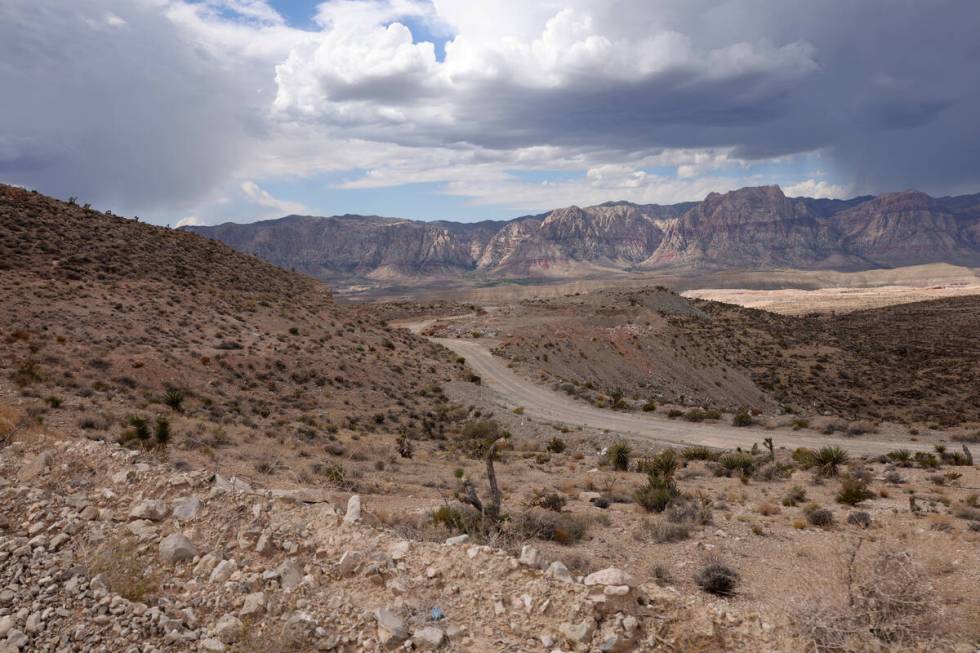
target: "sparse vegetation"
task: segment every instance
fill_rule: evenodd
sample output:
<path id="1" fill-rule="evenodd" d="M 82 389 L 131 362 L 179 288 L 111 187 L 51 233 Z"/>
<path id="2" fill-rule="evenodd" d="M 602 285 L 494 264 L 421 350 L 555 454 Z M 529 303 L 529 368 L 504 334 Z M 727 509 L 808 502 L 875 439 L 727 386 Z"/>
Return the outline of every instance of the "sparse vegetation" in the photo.
<path id="1" fill-rule="evenodd" d="M 739 582 L 739 574 L 729 566 L 720 562 L 709 562 L 696 574 L 695 581 L 702 590 L 718 596 L 727 597 L 734 595 Z"/>

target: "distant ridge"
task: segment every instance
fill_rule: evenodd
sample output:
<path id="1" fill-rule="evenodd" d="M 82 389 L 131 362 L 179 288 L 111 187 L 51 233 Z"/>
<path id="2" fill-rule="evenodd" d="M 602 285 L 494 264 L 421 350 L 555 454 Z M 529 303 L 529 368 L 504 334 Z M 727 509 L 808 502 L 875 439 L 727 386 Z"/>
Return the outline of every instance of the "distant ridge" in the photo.
<path id="1" fill-rule="evenodd" d="M 345 215 L 329 217 L 295 216 L 246 224 L 227 223 L 215 226 L 191 226 L 183 229 L 213 238 L 282 267 L 295 269 L 331 282 L 359 278 L 372 283 L 393 283 L 413 280 L 474 277 L 491 279 L 568 278 L 634 270 L 715 271 L 728 269 L 761 270 L 781 268 L 854 271 L 933 263 L 980 266 L 980 195 L 934 198 L 915 190 L 842 200 L 787 197 L 777 185 L 710 194 L 701 202 L 660 205 L 612 201 L 590 207 L 571 206 L 507 221 L 486 221 L 475 223 L 429 222 L 372 216 Z"/>

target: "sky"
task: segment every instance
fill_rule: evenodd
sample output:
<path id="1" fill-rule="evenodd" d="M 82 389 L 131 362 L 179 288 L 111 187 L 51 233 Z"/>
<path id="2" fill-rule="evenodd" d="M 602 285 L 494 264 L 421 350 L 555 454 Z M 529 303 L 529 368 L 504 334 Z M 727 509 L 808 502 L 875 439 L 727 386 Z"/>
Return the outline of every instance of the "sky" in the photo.
<path id="1" fill-rule="evenodd" d="M 0 180 L 165 225 L 245 222 L 291 214 L 376 214 L 421 219 L 503 219 L 573 204 L 589 205 L 611 200 L 674 204 L 749 185 L 780 184 L 789 196 L 844 197 L 914 188 L 938 195 L 980 192 L 980 2 L 966 0 L 327 0 L 1 0 L 0 22 Z"/>

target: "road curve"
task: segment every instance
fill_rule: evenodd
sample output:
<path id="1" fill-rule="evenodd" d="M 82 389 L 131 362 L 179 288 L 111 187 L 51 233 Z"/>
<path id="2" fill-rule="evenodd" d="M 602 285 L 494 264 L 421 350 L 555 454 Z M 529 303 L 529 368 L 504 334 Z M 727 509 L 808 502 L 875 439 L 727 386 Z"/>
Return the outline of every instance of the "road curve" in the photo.
<path id="1" fill-rule="evenodd" d="M 478 341 L 450 338 L 429 338 L 434 342 L 446 347 L 464 358 L 486 387 L 493 391 L 501 405 L 507 408 L 523 407 L 525 416 L 558 423 L 613 431 L 651 442 L 675 445 L 700 445 L 717 448 L 749 447 L 767 437 L 773 437 L 776 445 L 789 448 L 804 447 L 817 448 L 830 445 L 840 446 L 855 454 L 879 455 L 900 448 L 931 451 L 931 445 L 920 443 L 901 443 L 855 438 L 839 438 L 783 428 L 765 432 L 757 428 L 741 428 L 719 423 L 691 423 L 648 414 L 635 414 L 602 409 L 572 399 L 562 394 L 518 376 Z M 418 332 L 420 323 L 402 325 Z"/>

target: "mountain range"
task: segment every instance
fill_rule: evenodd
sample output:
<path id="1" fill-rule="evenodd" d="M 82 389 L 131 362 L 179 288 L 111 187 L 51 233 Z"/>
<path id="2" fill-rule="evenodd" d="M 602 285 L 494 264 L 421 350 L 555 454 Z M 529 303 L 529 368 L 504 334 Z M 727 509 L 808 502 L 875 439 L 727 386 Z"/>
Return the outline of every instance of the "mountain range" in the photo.
<path id="1" fill-rule="evenodd" d="M 507 221 L 458 222 L 413 220 L 357 215 L 322 217 L 293 215 L 266 221 L 183 228 L 218 240 L 277 265 L 300 271 L 333 283 L 358 279 L 375 284 L 402 283 L 415 279 L 484 278 L 488 279 L 571 278 L 638 270 L 669 270 L 680 274 L 730 269 L 749 270 L 786 269 L 855 271 L 942 262 L 973 267 L 980 266 L 980 195 L 934 198 L 917 190 L 840 200 L 786 197 L 778 186 L 762 186 L 709 194 L 703 201 L 664 205 L 611 202 L 584 208 L 572 206 Z"/>

